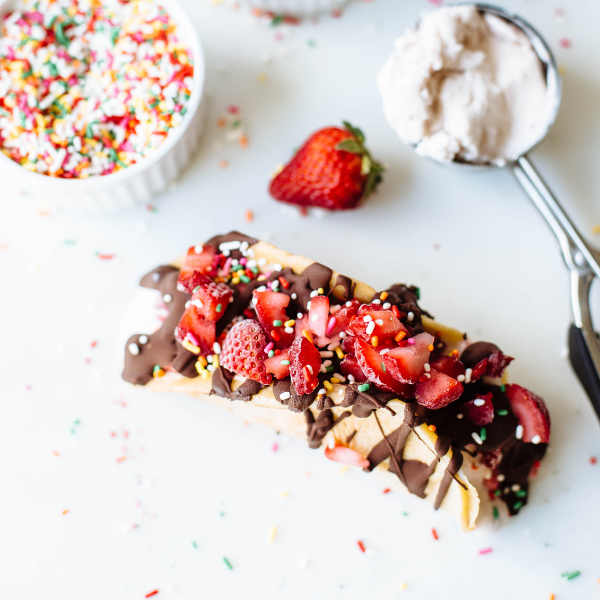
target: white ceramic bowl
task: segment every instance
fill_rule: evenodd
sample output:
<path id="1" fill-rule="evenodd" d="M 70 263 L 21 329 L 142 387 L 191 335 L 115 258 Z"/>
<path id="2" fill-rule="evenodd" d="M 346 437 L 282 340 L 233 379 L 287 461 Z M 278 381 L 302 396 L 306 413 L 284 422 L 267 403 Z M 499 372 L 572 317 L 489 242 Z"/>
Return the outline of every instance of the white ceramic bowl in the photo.
<path id="1" fill-rule="evenodd" d="M 154 196 L 166 190 L 169 183 L 176 178 L 187 165 L 195 149 L 204 124 L 203 114 L 204 104 L 203 100 L 205 73 L 204 55 L 200 39 L 189 16 L 175 0 L 154 0 L 162 5 L 175 22 L 182 40 L 191 49 L 194 63 L 193 88 L 182 123 L 171 131 L 163 143 L 152 153 L 134 165 L 104 176 L 93 176 L 83 179 L 66 179 L 46 176 L 25 169 L 0 152 L 0 180 L 7 178 L 17 181 L 20 188 L 48 200 L 57 207 L 78 210 L 99 211 L 116 210 L 147 202 Z M 16 0 L 0 0 L 0 18 L 14 7 Z"/>
<path id="2" fill-rule="evenodd" d="M 321 13 L 328 12 L 340 8 L 350 0 L 239 0 L 240 4 L 252 8 L 256 8 L 274 13 L 300 17 L 311 16 Z"/>

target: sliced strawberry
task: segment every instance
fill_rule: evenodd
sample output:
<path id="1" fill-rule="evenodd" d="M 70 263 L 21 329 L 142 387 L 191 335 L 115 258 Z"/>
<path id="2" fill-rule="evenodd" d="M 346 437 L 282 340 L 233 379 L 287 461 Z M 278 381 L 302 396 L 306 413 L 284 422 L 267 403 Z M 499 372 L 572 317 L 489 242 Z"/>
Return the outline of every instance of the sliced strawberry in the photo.
<path id="1" fill-rule="evenodd" d="M 368 379 L 376 385 L 379 389 L 396 393 L 402 397 L 407 398 L 412 397 L 411 386 L 401 383 L 393 378 L 387 373 L 379 351 L 371 345 L 359 338 L 356 338 L 355 343 L 356 358 L 358 359 L 359 366 Z"/>
<path id="2" fill-rule="evenodd" d="M 308 325 L 311 332 L 318 337 L 324 337 L 329 320 L 329 298 L 326 296 L 316 296 L 310 299 L 310 307 L 308 315 Z"/>
<path id="3" fill-rule="evenodd" d="M 277 348 L 288 348 L 292 343 L 294 338 L 294 334 L 285 332 L 285 323 L 288 319 L 286 309 L 290 301 L 290 297 L 284 293 L 269 291 L 253 291 L 253 300 L 259 321 L 264 329 L 269 335 Z"/>
<path id="4" fill-rule="evenodd" d="M 205 246 L 192 246 L 188 251 L 184 264 L 181 268 L 177 286 L 180 291 L 186 291 L 191 294 L 193 289 L 203 283 L 207 283 L 203 276 L 212 273 L 213 260 L 217 252 L 215 248 L 209 244 Z"/>
<path id="5" fill-rule="evenodd" d="M 331 313 L 326 331 L 326 335 L 331 338 L 333 338 L 341 333 L 346 331 L 350 323 L 351 318 L 357 314 L 360 306 L 360 302 L 356 300 L 352 300 L 343 304 L 339 310 Z M 331 312 L 334 309 L 330 309 Z"/>
<path id="6" fill-rule="evenodd" d="M 346 354 L 355 354 L 355 340 L 358 339 L 353 336 L 344 338 L 341 342 L 341 347 L 342 351 Z"/>
<path id="7" fill-rule="evenodd" d="M 290 370 L 289 349 L 283 349 L 280 353 L 265 359 L 264 363 L 267 372 L 273 374 L 276 379 L 282 379 L 290 375 Z"/>
<path id="8" fill-rule="evenodd" d="M 185 310 L 177 328 L 176 335 L 177 339 L 181 342 L 187 341 L 200 349 L 201 354 L 214 354 L 213 346 L 216 340 L 216 323 L 205 319 L 199 312 L 196 306 L 190 304 Z"/>
<path id="9" fill-rule="evenodd" d="M 367 381 L 367 378 L 360 367 L 358 360 L 353 354 L 347 354 L 340 364 L 341 373 L 346 376 L 352 375 L 355 381 L 360 383 Z"/>
<path id="10" fill-rule="evenodd" d="M 494 407 L 492 402 L 493 394 L 489 393 L 478 397 L 462 405 L 461 410 L 462 414 L 471 422 L 478 426 L 484 426 L 490 424 L 494 418 Z"/>
<path id="11" fill-rule="evenodd" d="M 504 371 L 508 366 L 514 359 L 512 357 L 504 355 L 502 352 L 497 352 L 492 354 L 488 357 L 488 361 L 486 371 L 486 375 L 490 377 L 497 378 L 502 377 Z"/>
<path id="12" fill-rule="evenodd" d="M 212 321 L 218 321 L 224 314 L 232 297 L 233 293 L 230 287 L 224 283 L 216 283 L 209 279 L 209 281 L 201 284 L 194 288 L 191 302 L 197 309 L 199 313 L 205 318 Z"/>
<path id="13" fill-rule="evenodd" d="M 391 310 L 382 310 L 379 305 L 373 305 L 378 309 L 365 310 L 361 307 L 357 316 L 352 318 L 348 327 L 348 331 L 366 341 L 372 340 L 373 336 L 377 336 L 378 342 L 380 344 L 387 340 L 394 339 L 400 331 L 404 331 L 408 336 L 408 331 Z"/>
<path id="14" fill-rule="evenodd" d="M 473 367 L 470 380 L 475 381 L 485 375 L 488 367 L 488 357 L 479 362 Z"/>
<path id="15" fill-rule="evenodd" d="M 548 443 L 550 434 L 550 417 L 547 408 L 543 399 L 524 388 L 518 385 L 513 384 L 506 386 L 506 392 L 512 411 L 518 419 L 523 428 L 523 442 L 532 442 L 535 438 L 537 443 Z"/>
<path id="16" fill-rule="evenodd" d="M 259 323 L 251 318 L 235 323 L 225 338 L 220 356 L 220 362 L 226 368 L 238 374 L 266 385 L 272 381 L 272 375 L 266 371 L 264 362 L 266 355 L 264 351 L 267 345 L 266 336 Z"/>
<path id="17" fill-rule="evenodd" d="M 368 304 L 360 304 L 358 312 L 358 316 L 364 316 L 373 312 L 373 311 L 378 312 L 385 310 L 381 304 L 377 303 L 370 303 Z"/>
<path id="18" fill-rule="evenodd" d="M 430 352 L 429 346 L 433 343 L 434 339 L 432 335 L 425 333 L 421 333 L 414 337 L 414 345 L 407 342 L 402 342 L 401 345 L 386 352 L 383 356 L 383 361 L 387 371 L 391 377 L 403 383 L 410 384 L 415 384 L 423 374 L 425 370 L 425 364 L 429 360 Z"/>
<path id="19" fill-rule="evenodd" d="M 431 409 L 439 409 L 446 406 L 460 397 L 463 391 L 463 387 L 461 383 L 450 377 L 431 368 L 429 376 L 415 385 L 415 397 L 419 404 Z"/>
<path id="20" fill-rule="evenodd" d="M 336 445 L 332 448 L 326 445 L 325 452 L 325 456 L 331 460 L 353 466 L 364 468 L 369 467 L 370 464 L 368 460 L 356 451 L 342 445 Z"/>
<path id="21" fill-rule="evenodd" d="M 454 356 L 440 356 L 430 361 L 430 367 L 452 378 L 456 379 L 461 375 L 465 375 L 466 368 L 463 363 Z"/>
<path id="22" fill-rule="evenodd" d="M 295 338 L 293 343 L 289 350 L 290 366 L 290 375 L 296 391 L 300 395 L 310 394 L 317 386 L 319 382 L 318 377 L 321 365 L 321 359 L 319 351 L 315 345 L 310 342 L 304 335 Z"/>

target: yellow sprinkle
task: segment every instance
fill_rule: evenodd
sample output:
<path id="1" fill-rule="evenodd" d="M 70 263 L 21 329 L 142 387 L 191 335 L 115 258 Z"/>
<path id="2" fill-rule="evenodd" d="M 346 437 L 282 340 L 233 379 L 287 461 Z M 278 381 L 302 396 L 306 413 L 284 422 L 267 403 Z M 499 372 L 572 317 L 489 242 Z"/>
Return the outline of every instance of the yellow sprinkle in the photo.
<path id="1" fill-rule="evenodd" d="M 208 372 L 204 367 L 200 361 L 198 360 L 195 364 L 196 369 L 198 373 L 198 374 L 203 375 Z"/>
<path id="2" fill-rule="evenodd" d="M 561 64 L 558 65 L 558 70 L 561 75 L 564 75 L 566 72 L 566 66 Z"/>
<path id="3" fill-rule="evenodd" d="M 330 380 L 331 384 L 336 384 L 340 383 L 340 380 L 338 378 L 334 377 L 330 378 Z"/>
<path id="4" fill-rule="evenodd" d="M 324 292 L 323 288 L 318 288 L 318 291 L 319 295 L 323 295 L 324 293 Z"/>
<path id="5" fill-rule="evenodd" d="M 283 164 L 279 164 L 276 166 L 271 178 L 273 178 L 283 171 L 284 167 L 284 165 Z M 6 100 L 5 103 L 6 105 Z"/>
<path id="6" fill-rule="evenodd" d="M 404 583 L 400 585 L 399 589 L 402 590 L 406 589 L 408 586 L 408 584 L 406 583 Z"/>
<path id="7" fill-rule="evenodd" d="M 239 284 L 240 280 L 239 277 L 235 277 L 233 278 L 232 279 L 232 284 L 236 285 Z"/>
<path id="8" fill-rule="evenodd" d="M 333 389 L 333 387 L 329 381 L 324 381 L 324 386 L 328 391 L 332 391 Z"/>
<path id="9" fill-rule="evenodd" d="M 340 469 L 339 473 L 342 474 L 343 474 L 348 470 L 349 466 L 347 465 L 343 465 Z"/>
<path id="10" fill-rule="evenodd" d="M 213 7 L 214 6 L 224 3 L 223 2 L 223 0 L 212 0 Z"/>
<path id="11" fill-rule="evenodd" d="M 335 350 L 337 357 L 341 360 L 345 358 L 345 356 L 341 348 L 339 346 L 335 348 Z"/>
<path id="12" fill-rule="evenodd" d="M 270 529 L 269 533 L 269 537 L 268 539 L 269 543 L 273 543 L 275 540 L 277 531 L 277 527 L 276 526 L 272 526 Z"/>
<path id="13" fill-rule="evenodd" d="M 289 496 L 289 492 L 287 491 L 283 491 L 279 493 L 279 497 L 281 497 L 281 498 Z"/>
<path id="14" fill-rule="evenodd" d="M 378 336 L 372 336 L 371 341 L 371 343 L 373 347 L 377 347 L 378 345 Z"/>
<path id="15" fill-rule="evenodd" d="M 595 234 L 599 234 L 600 232 L 600 225 L 597 225 L 592 228 L 592 233 Z"/>
<path id="16" fill-rule="evenodd" d="M 309 342 L 314 343 L 313 340 L 311 333 L 307 330 L 305 330 L 307 329 L 303 330 L 303 335 L 307 338 Z"/>
<path id="17" fill-rule="evenodd" d="M 285 328 L 286 327 L 291 327 L 295 325 L 295 320 L 289 320 L 284 323 Z"/>
<path id="18" fill-rule="evenodd" d="M 214 356 L 213 354 L 213 364 L 215 368 L 219 368 L 220 364 L 219 361 L 219 357 L 216 353 Z"/>
<path id="19" fill-rule="evenodd" d="M 267 79 L 267 75 L 264 73 L 259 73 L 257 77 L 258 81 L 262 83 L 266 81 Z"/>
<path id="20" fill-rule="evenodd" d="M 200 348 L 191 343 L 189 340 L 185 340 L 182 342 L 182 346 L 194 354 L 199 354 L 200 352 Z"/>

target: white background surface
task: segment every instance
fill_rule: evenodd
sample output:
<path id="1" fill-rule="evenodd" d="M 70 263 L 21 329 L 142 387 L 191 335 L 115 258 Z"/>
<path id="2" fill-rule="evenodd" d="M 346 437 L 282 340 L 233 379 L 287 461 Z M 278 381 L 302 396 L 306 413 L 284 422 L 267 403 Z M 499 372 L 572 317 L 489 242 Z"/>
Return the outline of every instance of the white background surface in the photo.
<path id="1" fill-rule="evenodd" d="M 321 599 L 454 598 L 583 599 L 600 597 L 599 515 L 600 465 L 591 466 L 589 456 L 600 455 L 600 430 L 590 406 L 562 354 L 570 316 L 567 275 L 551 233 L 507 172 L 472 173 L 445 169 L 417 157 L 399 143 L 383 119 L 374 79 L 394 40 L 428 4 L 421 1 L 379 0 L 353 3 L 341 18 L 274 29 L 242 12 L 205 0 L 185 2 L 203 37 L 208 63 L 210 98 L 208 131 L 192 164 L 173 191 L 156 201 L 157 213 L 144 208 L 103 216 L 47 212 L 37 199 L 19 193 L 15 182 L 0 180 L 1 365 L 0 420 L 0 598 L 12 600 L 48 598 L 64 600 L 137 599 L 158 588 L 157 600 L 301 598 Z M 546 397 L 553 418 L 552 446 L 532 487 L 530 505 L 493 534 L 462 534 L 450 519 L 414 498 L 382 493 L 379 481 L 360 472 L 345 472 L 299 441 L 283 439 L 263 427 L 248 426 L 194 399 L 135 390 L 120 381 L 120 359 L 114 353 L 120 320 L 143 272 L 180 254 L 189 246 L 235 227 L 381 287 L 398 280 L 421 285 L 423 306 L 444 322 L 467 330 L 472 338 L 494 341 L 516 358 L 510 377 Z M 555 129 L 533 157 L 586 236 L 599 224 L 600 98 L 599 3 L 584 1 L 516 0 L 502 3 L 532 21 L 547 38 L 565 69 L 563 105 Z M 270 199 L 266 191 L 269 175 L 311 131 L 344 118 L 365 129 L 373 155 L 390 165 L 380 192 L 358 211 L 297 219 Z M 231 103 L 240 107 L 249 147 L 226 141 L 216 123 Z M 579 577 L 567 582 L 561 573 L 580 569 Z M 243 211 L 252 208 L 256 221 L 246 225 Z M 553 11 L 564 7 L 567 19 L 559 23 Z M 267 542 L 272 525 L 279 527 L 275 543 Z M 114 260 L 100 261 L 95 252 L 115 254 Z M 569 49 L 558 46 L 562 36 L 573 40 Z M 370 551 L 362 555 L 356 544 L 360 538 Z"/>

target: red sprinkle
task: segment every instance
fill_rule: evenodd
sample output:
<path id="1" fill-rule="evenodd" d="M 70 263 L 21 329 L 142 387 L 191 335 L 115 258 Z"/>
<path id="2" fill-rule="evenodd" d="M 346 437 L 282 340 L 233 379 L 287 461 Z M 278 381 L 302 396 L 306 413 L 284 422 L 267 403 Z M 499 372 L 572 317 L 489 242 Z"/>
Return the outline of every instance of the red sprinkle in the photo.
<path id="1" fill-rule="evenodd" d="M 283 277 L 279 277 L 278 279 L 280 283 L 284 288 L 284 289 L 288 289 L 289 288 L 289 284 L 285 278 Z"/>
<path id="2" fill-rule="evenodd" d="M 239 114 L 240 110 L 238 106 L 234 105 L 230 105 L 227 109 L 230 114 Z"/>
<path id="3" fill-rule="evenodd" d="M 362 541 L 360 540 L 358 540 L 357 543 L 362 553 L 365 553 L 366 550 L 364 545 Z"/>
<path id="4" fill-rule="evenodd" d="M 390 488 L 386 488 L 383 490 L 383 494 L 386 494 L 390 492 L 391 490 Z"/>
<path id="5" fill-rule="evenodd" d="M 435 540 L 439 540 L 439 537 L 437 532 L 435 528 L 432 528 L 432 534 Z"/>
<path id="6" fill-rule="evenodd" d="M 98 254 L 98 258 L 102 260 L 112 260 L 115 256 L 116 255 L 110 254 Z"/>
<path id="7" fill-rule="evenodd" d="M 481 555 L 487 554 L 492 552 L 492 548 L 491 547 L 480 549 L 478 553 Z"/>
<path id="8" fill-rule="evenodd" d="M 563 48 L 570 48 L 572 44 L 571 40 L 567 38 L 563 38 L 559 39 L 559 45 Z"/>
<path id="9" fill-rule="evenodd" d="M 396 305 L 392 305 L 391 309 L 393 313 L 396 318 L 399 318 L 400 314 L 399 310 Z"/>
<path id="10" fill-rule="evenodd" d="M 589 460 L 590 464 L 592 465 L 596 465 L 598 461 L 597 457 L 593 456 L 591 456 Z"/>
<path id="11" fill-rule="evenodd" d="M 98 342 L 95 339 L 93 342 L 92 340 L 91 347 L 92 348 L 96 347 L 96 346 Z"/>
<path id="12" fill-rule="evenodd" d="M 145 595 L 145 598 L 149 598 L 159 593 L 160 592 L 156 589 L 152 591 Z"/>

